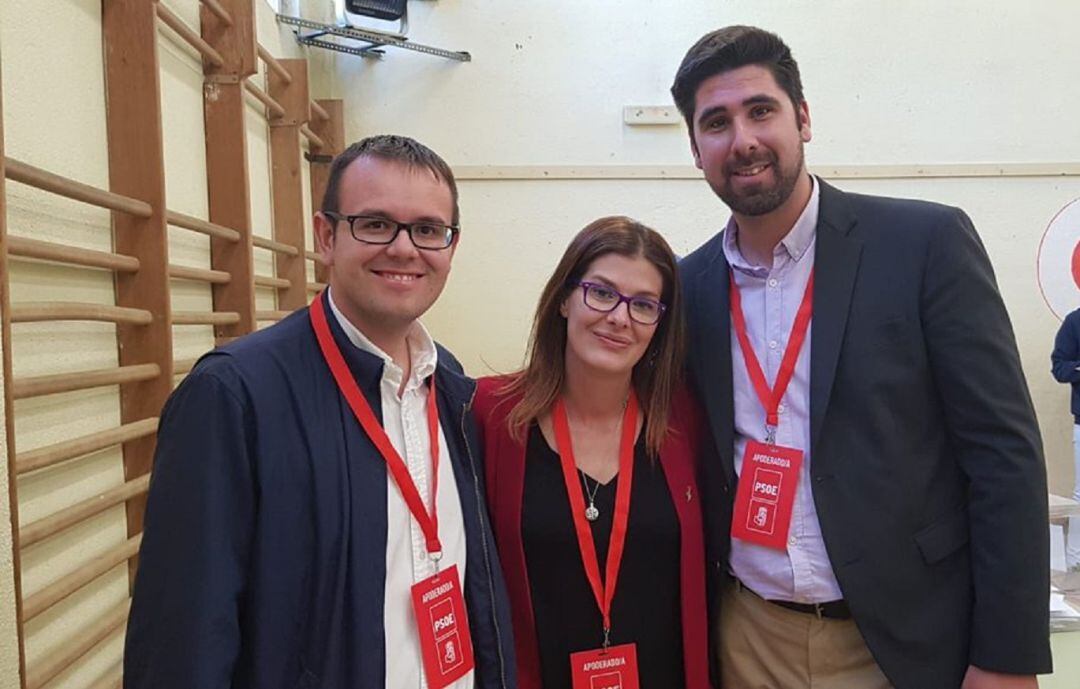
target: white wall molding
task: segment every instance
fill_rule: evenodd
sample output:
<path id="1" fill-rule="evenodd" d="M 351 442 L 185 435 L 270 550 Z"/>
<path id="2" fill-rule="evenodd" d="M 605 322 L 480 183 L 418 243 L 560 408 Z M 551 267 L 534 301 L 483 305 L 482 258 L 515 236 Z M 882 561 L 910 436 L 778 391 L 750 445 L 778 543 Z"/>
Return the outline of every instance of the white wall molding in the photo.
<path id="1" fill-rule="evenodd" d="M 986 178 L 1076 177 L 1080 175 L 1080 162 L 1034 162 L 1030 163 L 990 163 L 903 165 L 811 165 L 811 171 L 827 179 L 899 179 Z M 505 180 L 620 180 L 701 179 L 702 173 L 692 165 L 669 165 L 547 166 L 513 165 L 502 166 L 467 165 L 454 167 L 457 180 L 478 181 Z"/>

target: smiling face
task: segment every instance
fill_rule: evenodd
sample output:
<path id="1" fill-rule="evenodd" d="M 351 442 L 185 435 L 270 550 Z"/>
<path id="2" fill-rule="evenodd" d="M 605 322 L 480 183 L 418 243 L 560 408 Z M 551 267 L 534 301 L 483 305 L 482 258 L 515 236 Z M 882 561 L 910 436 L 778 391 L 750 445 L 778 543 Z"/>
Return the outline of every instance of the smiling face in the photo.
<path id="1" fill-rule="evenodd" d="M 412 243 L 406 231 L 400 231 L 390 245 L 367 244 L 353 239 L 346 221 L 334 221 L 319 212 L 314 223 L 319 252 L 329 270 L 329 283 L 335 304 L 356 327 L 373 339 L 406 331 L 436 300 L 445 286 L 456 244 L 444 250 L 419 250 Z M 379 216 L 403 223 L 426 221 L 447 225 L 452 224 L 453 200 L 449 186 L 427 169 L 373 157 L 359 157 L 343 173 L 339 189 L 338 209 L 341 215 L 360 215 Z"/>
<path id="2" fill-rule="evenodd" d="M 582 287 L 575 287 L 561 305 L 560 312 L 567 322 L 567 337 L 565 353 L 567 371 L 586 369 L 605 374 L 630 374 L 647 349 L 659 325 L 643 325 L 629 318 L 628 304 L 622 302 L 612 311 L 605 313 L 594 310 L 584 303 Z M 661 272 L 640 254 L 632 257 L 610 252 L 593 260 L 582 276 L 582 281 L 607 285 L 626 296 L 660 300 L 664 288 Z"/>
<path id="3" fill-rule="evenodd" d="M 809 191 L 810 181 L 805 169 L 803 147 L 811 138 L 809 110 L 804 100 L 797 109 L 767 68 L 757 65 L 748 65 L 714 75 L 701 83 L 696 93 L 692 145 L 695 162 L 716 194 L 739 216 L 761 216 L 783 208 L 790 199 L 804 196 L 792 193 L 802 184 Z"/>

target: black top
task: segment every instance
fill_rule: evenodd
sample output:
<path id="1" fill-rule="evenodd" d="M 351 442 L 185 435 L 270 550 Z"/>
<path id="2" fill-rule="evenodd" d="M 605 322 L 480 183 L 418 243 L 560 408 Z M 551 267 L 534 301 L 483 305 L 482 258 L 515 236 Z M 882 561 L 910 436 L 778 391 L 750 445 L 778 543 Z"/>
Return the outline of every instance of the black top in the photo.
<path id="1" fill-rule="evenodd" d="M 602 617 L 583 567 L 558 454 L 550 448 L 535 423 L 530 431 L 527 446 L 522 519 L 522 535 L 535 620 L 543 687 L 547 689 L 571 689 L 570 653 L 600 648 L 603 640 Z M 641 689 L 678 689 L 685 684 L 680 606 L 680 536 L 678 518 L 660 462 L 649 460 L 642 435 L 635 447 L 635 463 L 627 537 L 612 610 L 611 645 L 636 642 Z M 601 577 L 603 581 L 614 510 L 618 476 L 597 488 L 594 502 L 601 515 L 591 525 Z M 587 480 L 589 494 L 598 484 L 578 470 L 578 478 Z M 581 488 L 588 504 L 584 483 Z"/>

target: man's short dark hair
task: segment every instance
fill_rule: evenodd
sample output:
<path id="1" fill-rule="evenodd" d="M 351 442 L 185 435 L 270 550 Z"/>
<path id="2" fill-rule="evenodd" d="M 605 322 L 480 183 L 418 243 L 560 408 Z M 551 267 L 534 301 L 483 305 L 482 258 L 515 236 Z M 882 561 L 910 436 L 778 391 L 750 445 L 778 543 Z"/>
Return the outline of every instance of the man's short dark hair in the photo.
<path id="1" fill-rule="evenodd" d="M 685 120 L 693 137 L 693 118 L 696 107 L 696 93 L 702 82 L 715 75 L 749 65 L 762 66 L 770 71 L 778 85 L 786 92 L 797 112 L 804 99 L 799 68 L 789 48 L 778 35 L 756 27 L 739 25 L 734 25 L 719 29 L 705 35 L 690 48 L 679 66 L 671 91 L 674 100 Z"/>
<path id="2" fill-rule="evenodd" d="M 426 146 L 409 137 L 397 135 L 375 135 L 353 143 L 333 160 L 321 207 L 322 212 L 338 212 L 339 208 L 341 179 L 346 168 L 358 158 L 367 157 L 398 162 L 414 168 L 428 170 L 437 178 L 446 183 L 452 195 L 453 205 L 452 225 L 458 225 L 459 219 L 458 191 L 453 173 L 447 163 L 437 154 Z"/>

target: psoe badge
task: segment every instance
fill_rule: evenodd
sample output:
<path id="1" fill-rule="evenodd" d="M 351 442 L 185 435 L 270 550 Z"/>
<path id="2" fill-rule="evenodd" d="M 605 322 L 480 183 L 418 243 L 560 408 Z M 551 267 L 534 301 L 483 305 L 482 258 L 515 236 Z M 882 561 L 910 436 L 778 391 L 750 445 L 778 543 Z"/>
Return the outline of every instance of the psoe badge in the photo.
<path id="1" fill-rule="evenodd" d="M 797 449 L 749 441 L 740 467 L 740 477 L 734 505 L 731 536 L 746 542 L 780 550 L 786 549 L 792 509 L 800 474 L 803 452 Z"/>
<path id="2" fill-rule="evenodd" d="M 639 682 L 636 652 L 636 644 L 631 643 L 587 651 L 572 653 L 570 657 L 573 689 L 639 689 Z"/>
<path id="3" fill-rule="evenodd" d="M 441 689 L 467 674 L 474 666 L 473 651 L 457 567 L 455 565 L 412 586 L 412 595 L 425 674 L 430 689 Z"/>

